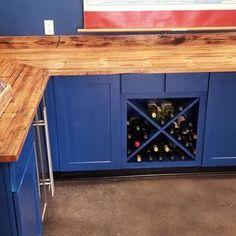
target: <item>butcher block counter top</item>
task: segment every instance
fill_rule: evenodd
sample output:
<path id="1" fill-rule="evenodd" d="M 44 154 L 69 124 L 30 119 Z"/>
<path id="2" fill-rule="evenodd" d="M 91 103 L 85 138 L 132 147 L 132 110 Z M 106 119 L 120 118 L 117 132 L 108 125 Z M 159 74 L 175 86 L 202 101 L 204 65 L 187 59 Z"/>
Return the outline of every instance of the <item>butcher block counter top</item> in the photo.
<path id="1" fill-rule="evenodd" d="M 36 68 L 13 61 L 4 60 L 0 59 L 0 79 L 11 85 L 13 89 L 13 99 L 4 112 L 0 118 L 0 162 L 12 162 L 17 160 L 19 156 L 24 143 L 26 137 L 39 103 L 43 94 L 48 81 L 49 76 L 46 70 Z"/>
<path id="2" fill-rule="evenodd" d="M 47 84 L 49 76 L 60 75 L 86 75 L 132 73 L 173 73 L 196 72 L 217 72 L 236 71 L 236 32 L 230 32 L 226 33 L 212 33 L 176 34 L 147 35 L 79 36 L 53 36 L 47 37 L 43 36 L 21 37 L 0 37 L 0 78 L 12 85 L 13 91 L 13 99 L 5 111 L 0 118 L 0 162 L 13 162 L 18 160 L 21 151 L 26 137 L 36 111 Z"/>

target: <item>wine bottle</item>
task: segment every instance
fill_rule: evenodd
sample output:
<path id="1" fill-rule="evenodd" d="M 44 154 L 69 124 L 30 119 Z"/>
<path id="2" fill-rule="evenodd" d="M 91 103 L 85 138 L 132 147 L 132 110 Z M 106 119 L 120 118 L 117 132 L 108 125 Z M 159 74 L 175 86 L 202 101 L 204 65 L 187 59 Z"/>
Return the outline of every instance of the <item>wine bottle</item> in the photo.
<path id="1" fill-rule="evenodd" d="M 159 161 L 163 161 L 164 160 L 164 156 L 162 151 L 161 150 L 158 154 L 158 159 Z"/>
<path id="2" fill-rule="evenodd" d="M 196 149 L 193 145 L 190 149 L 190 150 L 196 157 Z"/>
<path id="3" fill-rule="evenodd" d="M 194 125 L 190 122 L 188 123 L 190 132 L 194 132 Z"/>
<path id="4" fill-rule="evenodd" d="M 147 103 L 147 110 L 151 117 L 154 119 L 157 117 L 158 109 L 158 107 L 155 101 L 153 100 L 149 100 Z"/>
<path id="5" fill-rule="evenodd" d="M 148 134 L 149 133 L 145 131 L 143 134 L 143 138 L 146 140 L 147 140 L 149 136 Z"/>
<path id="6" fill-rule="evenodd" d="M 147 150 L 147 157 L 149 161 L 154 161 L 154 157 L 153 153 L 149 150 Z"/>
<path id="7" fill-rule="evenodd" d="M 129 147 L 127 150 L 127 154 L 128 156 L 131 155 L 132 151 Z"/>
<path id="8" fill-rule="evenodd" d="M 190 131 L 189 123 L 183 115 L 179 117 L 177 121 L 178 124 L 181 130 L 182 134 L 188 134 Z"/>
<path id="9" fill-rule="evenodd" d="M 171 150 L 168 144 L 164 144 L 164 146 L 163 147 L 165 152 L 167 153 L 171 152 Z"/>
<path id="10" fill-rule="evenodd" d="M 158 118 L 156 118 L 157 122 L 163 126 L 164 124 L 165 126 L 165 118 L 163 114 L 164 113 L 159 113 Z"/>
<path id="11" fill-rule="evenodd" d="M 181 141 L 182 139 L 182 135 L 179 129 L 177 130 L 175 130 L 175 136 L 176 136 L 178 141 Z"/>
<path id="12" fill-rule="evenodd" d="M 155 101 L 151 100 L 147 102 L 147 108 L 148 112 L 152 118 L 156 120 L 159 124 L 164 125 L 165 123 L 165 118 L 162 110 L 160 106 L 157 105 Z"/>
<path id="13" fill-rule="evenodd" d="M 139 140 L 135 140 L 134 142 L 133 140 L 133 145 L 135 148 L 139 148 L 141 146 L 141 142 Z"/>
<path id="14" fill-rule="evenodd" d="M 142 121 L 137 116 L 134 116 L 130 117 L 130 121 L 129 119 L 131 129 L 137 132 L 141 131 L 142 123 Z"/>
<path id="15" fill-rule="evenodd" d="M 174 117 L 175 109 L 172 102 L 167 100 L 163 100 L 161 103 L 161 108 L 165 116 L 165 117 L 169 118 L 173 118 Z"/>
<path id="16" fill-rule="evenodd" d="M 153 150 L 156 154 L 159 150 L 159 149 L 157 145 L 155 143 L 153 146 Z"/>
<path id="17" fill-rule="evenodd" d="M 170 151 L 169 156 L 170 160 L 174 161 L 175 159 L 175 153 L 172 151 Z"/>
<path id="18" fill-rule="evenodd" d="M 142 163 L 142 157 L 139 153 L 137 156 L 136 154 L 136 161 L 140 163 L 141 161 Z"/>
<path id="19" fill-rule="evenodd" d="M 181 149 L 177 147 L 176 146 L 175 152 L 178 157 L 182 160 L 185 160 L 186 158 L 185 154 L 184 154 L 182 150 L 181 152 Z"/>
<path id="20" fill-rule="evenodd" d="M 190 147 L 190 142 L 187 135 L 183 135 L 182 137 L 182 141 L 184 145 L 186 148 Z"/>
<path id="21" fill-rule="evenodd" d="M 174 105 L 175 110 L 179 111 L 180 112 L 185 108 L 182 106 L 180 100 L 179 102 L 175 100 L 173 103 Z"/>
<path id="22" fill-rule="evenodd" d="M 193 140 L 197 140 L 197 132 L 196 134 L 193 130 L 192 135 Z"/>
<path id="23" fill-rule="evenodd" d="M 174 135 L 179 128 L 178 124 L 176 123 L 178 122 L 173 122 L 170 126 L 170 127 L 169 131 L 171 135 Z"/>
<path id="24" fill-rule="evenodd" d="M 128 131 L 127 137 L 130 141 L 132 139 L 132 135 L 130 131 Z"/>

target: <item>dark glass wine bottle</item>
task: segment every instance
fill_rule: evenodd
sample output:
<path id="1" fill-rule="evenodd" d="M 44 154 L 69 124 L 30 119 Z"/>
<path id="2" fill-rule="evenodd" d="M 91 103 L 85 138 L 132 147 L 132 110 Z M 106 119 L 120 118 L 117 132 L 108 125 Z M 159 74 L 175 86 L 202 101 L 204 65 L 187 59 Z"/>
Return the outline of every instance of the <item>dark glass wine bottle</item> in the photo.
<path id="1" fill-rule="evenodd" d="M 178 147 L 176 147 L 175 152 L 178 157 L 182 160 L 185 160 L 186 158 L 185 153 L 184 155 L 183 151 L 180 151 L 182 150 Z"/>
<path id="2" fill-rule="evenodd" d="M 141 142 L 139 140 L 135 140 L 133 141 L 133 145 L 135 148 L 139 148 L 141 146 Z"/>
<path id="3" fill-rule="evenodd" d="M 127 138 L 130 140 L 132 139 L 132 133 L 128 130 Z"/>
<path id="4" fill-rule="evenodd" d="M 177 111 L 181 112 L 184 108 L 180 101 L 176 101 L 176 99 L 173 103 L 176 111 Z"/>
<path id="5" fill-rule="evenodd" d="M 179 132 L 176 130 L 179 130 L 179 126 L 178 126 L 177 122 L 173 122 L 170 126 L 170 129 L 169 130 L 171 135 L 173 135 L 177 132 Z"/>
<path id="6" fill-rule="evenodd" d="M 170 146 L 168 144 L 164 144 L 163 148 L 166 153 L 170 153 L 171 151 Z"/>
<path id="7" fill-rule="evenodd" d="M 162 100 L 161 103 L 161 108 L 166 118 L 172 118 L 174 117 L 175 109 L 172 102 L 168 100 Z"/>
<path id="8" fill-rule="evenodd" d="M 147 140 L 149 136 L 148 133 L 149 132 L 144 131 L 143 133 L 143 137 L 146 141 Z"/>
<path id="9" fill-rule="evenodd" d="M 159 161 L 163 161 L 164 160 L 164 156 L 162 151 L 161 150 L 158 154 L 158 159 Z"/>
<path id="10" fill-rule="evenodd" d="M 147 159 L 150 161 L 154 161 L 155 157 L 151 151 L 149 150 L 147 150 Z"/>
<path id="11" fill-rule="evenodd" d="M 142 163 L 142 157 L 139 153 L 137 156 L 136 154 L 136 161 L 140 163 L 141 161 Z"/>
<path id="12" fill-rule="evenodd" d="M 132 130 L 137 132 L 141 131 L 142 126 L 142 122 L 140 118 L 136 116 L 131 116 L 133 117 L 130 117 L 129 121 L 130 125 L 129 125 Z"/>
<path id="13" fill-rule="evenodd" d="M 171 161 L 174 161 L 175 159 L 175 155 L 174 151 L 170 151 L 168 155 Z"/>
<path id="14" fill-rule="evenodd" d="M 153 100 L 149 100 L 147 103 L 147 110 L 150 116 L 154 119 L 158 118 L 157 117 L 158 109 L 158 107 L 155 101 Z"/>
<path id="15" fill-rule="evenodd" d="M 182 134 L 188 134 L 190 131 L 189 123 L 183 115 L 179 117 L 177 121 L 178 124 L 180 128 Z"/>
<path id="16" fill-rule="evenodd" d="M 190 147 L 190 143 L 189 139 L 187 135 L 183 135 L 182 137 L 182 141 L 185 147 L 188 148 Z"/>
<path id="17" fill-rule="evenodd" d="M 153 147 L 153 152 L 157 153 L 159 150 L 158 145 L 154 144 Z"/>
<path id="18" fill-rule="evenodd" d="M 192 135 L 193 140 L 195 140 L 196 142 L 197 138 L 197 132 L 196 134 L 193 130 Z"/>
<path id="19" fill-rule="evenodd" d="M 191 148 L 190 146 L 190 150 L 196 157 L 196 147 L 192 146 Z"/>
<path id="20" fill-rule="evenodd" d="M 131 148 L 128 148 L 127 150 L 127 154 L 128 156 L 131 155 L 132 151 Z"/>
<path id="21" fill-rule="evenodd" d="M 149 102 L 148 100 L 147 106 L 147 110 L 150 116 L 158 122 L 159 124 L 164 125 L 165 123 L 165 118 L 163 112 L 161 108 L 155 101 L 151 100 Z"/>

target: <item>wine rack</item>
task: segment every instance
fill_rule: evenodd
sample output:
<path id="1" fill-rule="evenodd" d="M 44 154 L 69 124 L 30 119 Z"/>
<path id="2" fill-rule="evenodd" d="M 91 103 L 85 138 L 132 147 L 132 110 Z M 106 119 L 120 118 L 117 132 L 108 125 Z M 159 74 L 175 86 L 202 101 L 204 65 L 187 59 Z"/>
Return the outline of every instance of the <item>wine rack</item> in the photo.
<path id="1" fill-rule="evenodd" d="M 126 100 L 126 106 L 127 110 L 126 117 L 127 122 L 125 130 L 126 140 L 127 163 L 155 163 L 159 164 L 168 163 L 181 163 L 194 162 L 196 158 L 198 146 L 198 123 L 200 101 L 200 97 L 183 97 L 171 98 L 167 97 L 167 98 L 154 99 L 130 98 Z M 170 103 L 172 106 L 172 110 L 168 110 L 169 113 L 161 116 L 161 112 L 164 113 L 165 105 Z M 152 113 L 152 107 L 154 103 L 160 109 L 160 113 L 156 118 L 156 113 Z"/>

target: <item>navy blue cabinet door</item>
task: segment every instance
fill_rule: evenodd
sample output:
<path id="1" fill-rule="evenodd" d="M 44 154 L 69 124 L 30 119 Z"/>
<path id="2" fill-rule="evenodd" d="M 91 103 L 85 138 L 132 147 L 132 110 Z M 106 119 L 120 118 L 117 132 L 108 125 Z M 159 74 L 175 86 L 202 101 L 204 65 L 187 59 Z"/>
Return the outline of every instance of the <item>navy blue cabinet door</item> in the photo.
<path id="1" fill-rule="evenodd" d="M 206 126 L 205 138 L 204 151 L 203 166 L 229 166 L 236 165 L 236 143 L 235 138 L 236 130 L 236 126 L 235 122 L 236 118 L 236 73 L 212 73 L 210 81 L 208 103 L 207 109 Z"/>
<path id="2" fill-rule="evenodd" d="M 58 140 L 60 167 L 60 171 L 72 171 L 104 169 L 111 169 L 119 167 L 119 134 L 120 130 L 119 125 L 119 95 L 120 91 L 119 84 L 119 75 L 113 75 L 111 76 L 94 76 L 60 77 L 55 78 L 55 93 L 56 109 L 58 128 Z"/>
<path id="3" fill-rule="evenodd" d="M 21 182 L 17 191 L 13 193 L 13 197 L 15 206 L 16 220 L 17 222 L 18 234 L 24 236 L 38 236 L 42 234 L 42 224 L 40 210 L 40 202 L 39 197 L 37 180 L 36 171 L 35 157 L 34 152 L 33 143 L 31 143 L 31 150 L 28 156 L 20 156 L 20 158 L 27 159 L 27 166 L 25 167 Z"/>
<path id="4" fill-rule="evenodd" d="M 0 235 L 2 236 L 6 235 L 7 236 L 13 236 L 17 235 L 17 230 L 15 214 L 14 209 L 14 203 L 12 194 L 11 189 L 11 183 L 8 165 L 8 163 L 0 163 Z"/>
<path id="5" fill-rule="evenodd" d="M 29 163 L 27 168 L 25 174 L 22 184 L 18 192 L 14 193 L 14 199 L 16 211 L 16 215 L 19 233 L 19 235 L 25 236 L 30 235 L 28 236 L 35 235 L 41 235 L 41 222 L 39 209 L 40 209 L 39 197 L 38 192 L 36 179 L 35 164 L 34 155 L 32 151 Z"/>

